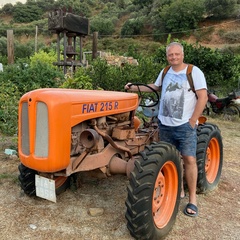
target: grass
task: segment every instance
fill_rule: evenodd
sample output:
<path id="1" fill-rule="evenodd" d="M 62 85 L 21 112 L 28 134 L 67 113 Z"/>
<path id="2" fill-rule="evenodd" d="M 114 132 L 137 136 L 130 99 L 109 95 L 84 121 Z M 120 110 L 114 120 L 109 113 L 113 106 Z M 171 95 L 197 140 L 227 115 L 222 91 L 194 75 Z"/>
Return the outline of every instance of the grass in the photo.
<path id="1" fill-rule="evenodd" d="M 19 182 L 18 177 L 15 172 L 14 174 L 11 173 L 1 173 L 0 176 L 0 184 L 2 184 L 4 180 L 9 180 L 15 184 L 17 184 Z"/>

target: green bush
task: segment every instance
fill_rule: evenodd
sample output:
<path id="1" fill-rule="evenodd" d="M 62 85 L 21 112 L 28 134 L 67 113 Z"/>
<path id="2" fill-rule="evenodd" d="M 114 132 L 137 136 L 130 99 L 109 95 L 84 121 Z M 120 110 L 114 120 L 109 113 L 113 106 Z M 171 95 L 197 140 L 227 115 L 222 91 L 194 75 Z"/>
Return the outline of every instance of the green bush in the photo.
<path id="1" fill-rule="evenodd" d="M 57 68 L 52 64 L 57 61 L 57 55 L 55 51 L 51 50 L 48 52 L 47 52 L 43 50 L 40 50 L 37 52 L 32 56 L 30 58 L 31 63 L 30 64 L 32 67 L 39 64 L 39 62 L 45 63 L 52 67 L 53 68 Z"/>
<path id="2" fill-rule="evenodd" d="M 43 11 L 42 9 L 38 7 L 36 3 L 32 1 L 30 1 L 25 4 L 20 3 L 22 2 L 16 2 L 18 3 L 14 6 L 13 17 L 14 21 L 20 23 L 26 23 L 34 21 L 40 19 L 43 13 Z"/>
<path id="3" fill-rule="evenodd" d="M 18 102 L 20 98 L 20 94 L 18 90 L 17 86 L 10 81 L 5 79 L 1 79 L 0 83 L 0 129 L 1 133 L 8 135 L 12 135 L 17 134 L 17 126 L 18 106 Z M 3 73 L 0 73 L 0 79 L 2 74 Z"/>
<path id="4" fill-rule="evenodd" d="M 4 66 L 4 71 L 0 73 L 0 132 L 10 135 L 17 133 L 17 126 L 18 104 L 20 97 L 25 93 L 32 90 L 40 88 L 50 87 L 59 87 L 63 82 L 64 77 L 63 73 L 58 70 L 47 63 L 39 61 L 34 64 L 30 65 L 24 61 L 22 62 L 18 61 L 18 63 L 8 66 Z"/>
<path id="5" fill-rule="evenodd" d="M 64 77 L 63 72 L 58 70 L 57 68 L 46 62 L 41 61 L 31 62 L 27 62 L 27 58 L 26 61 L 19 61 L 15 64 L 6 66 L 4 66 L 4 70 L 0 76 L 0 81 L 4 81 L 7 79 L 15 85 L 16 85 L 20 93 L 23 94 L 27 92 L 38 88 L 51 87 L 58 87 L 62 84 Z"/>
<path id="6" fill-rule="evenodd" d="M 91 1 L 87 1 L 71 0 L 59 0 L 54 2 L 54 9 L 71 9 L 72 13 L 78 15 L 86 17 L 90 17 L 91 15 L 91 9 L 90 7 Z"/>
<path id="7" fill-rule="evenodd" d="M 7 65 L 8 61 L 8 60 L 7 56 L 1 56 L 0 54 L 0 63 L 4 64 L 2 65 Z"/>
<path id="8" fill-rule="evenodd" d="M 92 83 L 92 79 L 90 77 L 86 72 L 86 69 L 81 67 L 77 69 L 74 75 L 75 76 L 65 76 L 66 79 L 60 87 L 61 88 L 79 89 L 93 89 Z"/>
<path id="9" fill-rule="evenodd" d="M 34 37 L 36 33 L 35 31 L 35 27 L 30 27 L 26 25 L 26 26 L 19 28 L 15 28 L 14 33 L 15 36 L 23 36 L 30 37 Z"/>
<path id="10" fill-rule="evenodd" d="M 7 56 L 7 38 L 5 37 L 0 37 L 0 55 L 5 56 Z"/>
<path id="11" fill-rule="evenodd" d="M 168 5 L 164 5 L 160 13 L 159 13 L 162 25 L 163 23 L 164 25 L 166 30 L 172 32 L 179 32 L 186 31 L 191 29 L 195 29 L 200 20 L 202 20 L 205 8 L 204 7 L 204 1 L 200 0 L 199 1 L 185 0 L 177 0 Z"/>
<path id="12" fill-rule="evenodd" d="M 90 32 L 98 32 L 100 36 L 101 35 L 111 35 L 113 34 L 115 30 L 114 25 L 112 21 L 113 20 L 108 18 L 94 17 L 90 22 Z"/>
<path id="13" fill-rule="evenodd" d="M 48 63 L 39 61 L 40 62 L 36 62 L 36 64 L 31 66 L 28 71 L 29 75 L 28 82 L 29 80 L 29 89 L 27 89 L 27 91 L 32 90 L 38 88 L 46 88 L 44 87 L 50 88 L 54 88 L 58 87 L 62 84 L 64 80 L 64 76 L 63 71 L 59 71 L 59 69 L 55 67 Z"/>
<path id="14" fill-rule="evenodd" d="M 22 44 L 16 41 L 15 40 L 14 47 L 14 51 L 15 59 L 19 59 L 28 58 L 34 54 L 35 47 L 33 41 L 32 43 L 30 42 L 27 44 Z"/>
<path id="15" fill-rule="evenodd" d="M 139 65 L 133 65 L 126 63 L 121 66 L 109 65 L 105 60 L 97 59 L 92 63 L 92 67 L 88 69 L 88 74 L 92 80 L 93 88 L 95 89 L 99 89 L 118 91 L 124 91 L 124 85 L 129 82 L 136 83 L 136 82 L 141 83 L 152 83 L 157 77 L 161 68 L 158 63 L 154 63 L 152 58 L 145 57 L 139 60 Z"/>
<path id="16" fill-rule="evenodd" d="M 223 92 L 227 93 L 231 89 L 236 87 L 236 79 L 239 74 L 240 70 L 240 63 L 238 58 L 233 54 L 227 53 L 223 53 L 217 49 L 215 50 L 201 46 L 197 46 L 185 44 L 186 53 L 185 58 L 187 62 L 191 62 L 197 66 L 199 66 L 205 74 L 209 87 L 217 87 L 221 86 Z"/>
<path id="17" fill-rule="evenodd" d="M 92 67 L 88 68 L 87 73 L 92 80 L 93 89 L 100 89 L 117 91 L 121 91 L 123 90 L 123 86 L 129 81 L 131 81 L 131 78 L 135 78 L 136 74 L 136 67 L 130 66 L 129 64 L 125 64 L 124 67 L 121 67 L 112 65 L 108 65 L 106 61 L 99 58 L 98 58 L 92 62 Z"/>
<path id="18" fill-rule="evenodd" d="M 126 21 L 123 25 L 122 29 L 121 30 L 121 35 L 127 37 L 133 37 L 133 35 L 140 35 L 143 28 L 144 24 L 143 18 L 138 18 L 134 19 L 130 19 Z"/>

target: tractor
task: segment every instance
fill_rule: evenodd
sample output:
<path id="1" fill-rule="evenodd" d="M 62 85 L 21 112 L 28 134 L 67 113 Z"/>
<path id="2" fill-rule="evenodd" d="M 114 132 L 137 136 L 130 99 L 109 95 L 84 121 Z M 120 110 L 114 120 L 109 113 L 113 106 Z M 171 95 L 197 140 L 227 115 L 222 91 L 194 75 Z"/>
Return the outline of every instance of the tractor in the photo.
<path id="1" fill-rule="evenodd" d="M 19 169 L 19 179 L 22 190 L 29 196 L 36 196 L 55 202 L 57 195 L 69 188 L 71 177 L 86 172 L 98 171 L 106 177 L 112 177 L 117 174 L 124 174 L 130 180 L 127 188 L 126 213 L 127 228 L 135 239 L 145 239 L 158 240 L 166 236 L 173 226 L 177 215 L 180 201 L 181 183 L 183 173 L 180 154 L 173 145 L 160 141 L 157 116 L 159 101 L 158 93 L 153 88 L 151 93 L 135 92 L 120 92 L 100 90 L 88 90 L 45 88 L 31 91 L 23 95 L 19 102 L 19 122 L 18 151 L 20 160 Z M 201 117 L 197 130 L 198 141 L 197 146 L 198 183 L 198 193 L 204 193 L 214 189 L 220 180 L 223 158 L 223 147 L 221 134 L 219 128 L 215 125 L 207 122 L 206 117 Z M 135 83 L 138 86 L 150 86 Z"/>

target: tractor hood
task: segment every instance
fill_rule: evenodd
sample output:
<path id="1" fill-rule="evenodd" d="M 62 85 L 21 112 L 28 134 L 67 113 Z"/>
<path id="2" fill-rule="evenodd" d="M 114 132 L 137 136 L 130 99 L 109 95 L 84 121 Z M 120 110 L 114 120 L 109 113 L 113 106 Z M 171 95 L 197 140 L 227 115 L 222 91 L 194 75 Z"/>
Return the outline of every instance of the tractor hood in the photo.
<path id="1" fill-rule="evenodd" d="M 108 91 L 63 89 L 39 89 L 27 93 L 20 98 L 19 107 L 19 139 L 18 143 L 19 155 L 22 163 L 29 168 L 44 172 L 55 172 L 64 169 L 69 165 L 70 159 L 71 135 L 71 128 L 87 120 L 133 111 L 138 107 L 138 95 L 133 93 Z"/>
<path id="2" fill-rule="evenodd" d="M 79 122 L 79 118 L 81 115 L 81 121 L 83 121 L 91 118 L 95 118 L 108 115 L 131 111 L 138 107 L 138 95 L 134 93 L 118 92 L 113 91 L 93 90 L 62 89 L 47 88 L 45 89 L 38 89 L 27 93 L 22 97 L 21 101 L 36 102 L 44 102 L 51 109 L 59 109 L 59 110 L 71 112 L 71 125 L 73 126 Z"/>

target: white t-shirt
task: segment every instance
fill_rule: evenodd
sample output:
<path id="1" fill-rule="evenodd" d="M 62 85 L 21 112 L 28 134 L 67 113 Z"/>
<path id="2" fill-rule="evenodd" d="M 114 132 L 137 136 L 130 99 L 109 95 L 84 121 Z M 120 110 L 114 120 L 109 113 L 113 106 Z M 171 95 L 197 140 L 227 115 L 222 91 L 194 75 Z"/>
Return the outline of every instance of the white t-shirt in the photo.
<path id="1" fill-rule="evenodd" d="M 190 86 L 186 76 L 187 66 L 185 69 L 179 72 L 175 72 L 172 68 L 169 69 L 163 80 L 159 112 L 158 117 L 162 124 L 168 126 L 178 126 L 183 124 L 189 121 L 195 108 L 197 100 L 194 92 L 190 90 Z M 195 90 L 207 89 L 205 77 L 202 71 L 198 67 L 194 66 L 192 70 L 192 76 Z M 155 85 L 159 87 L 162 85 L 162 82 L 161 82 L 163 70 L 162 70 L 156 80 Z"/>

